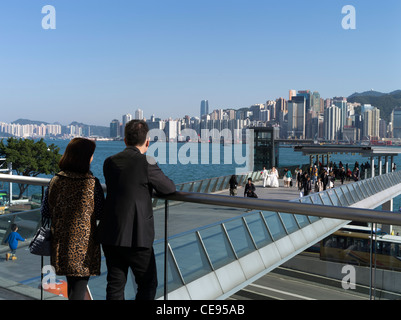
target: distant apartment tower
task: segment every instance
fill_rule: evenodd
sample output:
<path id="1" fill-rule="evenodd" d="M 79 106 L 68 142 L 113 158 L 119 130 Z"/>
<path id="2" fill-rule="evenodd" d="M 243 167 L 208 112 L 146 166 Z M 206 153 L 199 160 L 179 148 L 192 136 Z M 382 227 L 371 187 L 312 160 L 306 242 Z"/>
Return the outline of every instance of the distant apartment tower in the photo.
<path id="1" fill-rule="evenodd" d="M 312 101 L 311 102 L 311 110 L 313 110 L 314 111 L 316 115 L 321 112 L 321 100 L 320 93 L 316 91 L 315 90 L 311 96 Z"/>
<path id="2" fill-rule="evenodd" d="M 176 141 L 178 137 L 179 131 L 179 125 L 178 121 L 174 120 L 170 120 L 165 123 L 165 127 L 164 130 L 166 135 L 166 139 L 169 141 Z"/>
<path id="3" fill-rule="evenodd" d="M 209 109 L 208 100 L 203 100 L 201 101 L 200 112 L 200 118 L 202 119 L 205 115 L 209 114 Z"/>
<path id="4" fill-rule="evenodd" d="M 392 130 L 393 134 L 393 138 L 401 138 L 401 108 L 395 108 L 392 112 L 391 116 Z"/>
<path id="5" fill-rule="evenodd" d="M 122 130 L 121 135 L 124 136 L 125 136 L 125 127 L 128 122 L 132 120 L 132 115 L 130 114 L 126 114 L 122 116 Z"/>
<path id="6" fill-rule="evenodd" d="M 326 140 L 333 141 L 338 140 L 340 132 L 340 121 L 341 113 L 340 108 L 334 105 L 331 106 L 325 109 L 324 116 L 324 136 Z"/>
<path id="7" fill-rule="evenodd" d="M 115 138 L 120 137 L 120 124 L 118 120 L 116 119 L 115 119 L 111 121 L 110 126 L 110 136 L 111 138 Z"/>
<path id="8" fill-rule="evenodd" d="M 292 101 L 288 101 L 288 136 L 301 139 L 305 139 L 305 131 L 306 109 L 305 98 L 302 96 L 293 96 L 291 100 Z"/>
<path id="9" fill-rule="evenodd" d="M 296 96 L 296 90 L 291 90 L 293 89 L 289 90 L 289 100 L 291 100 L 293 99 L 291 98 Z"/>
<path id="10" fill-rule="evenodd" d="M 340 134 L 339 138 L 343 138 L 342 135 L 344 126 L 348 125 L 347 124 L 346 121 L 348 117 L 348 113 L 347 100 L 345 97 L 334 97 L 333 100 L 333 104 L 339 108 L 340 110 L 340 130 L 341 134 Z"/>
<path id="11" fill-rule="evenodd" d="M 143 110 L 139 109 L 138 108 L 135 112 L 135 119 L 139 120 L 143 120 L 144 119 Z"/>
<path id="12" fill-rule="evenodd" d="M 366 110 L 363 114 L 363 133 L 364 137 L 366 137 L 370 139 L 373 138 L 379 138 L 380 118 L 380 110 L 374 107 Z"/>

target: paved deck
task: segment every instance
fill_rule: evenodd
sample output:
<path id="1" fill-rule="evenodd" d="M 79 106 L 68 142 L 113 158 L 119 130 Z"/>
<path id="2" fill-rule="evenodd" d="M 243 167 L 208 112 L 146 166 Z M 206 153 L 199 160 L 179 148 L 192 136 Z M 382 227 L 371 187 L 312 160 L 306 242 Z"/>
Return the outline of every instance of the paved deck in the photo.
<path id="1" fill-rule="evenodd" d="M 40 299 L 40 290 L 37 288 L 40 283 L 40 275 L 41 257 L 30 254 L 26 243 L 21 245 L 17 250 L 17 260 L 11 261 L 6 261 L 5 256 L 6 248 L 0 245 L 0 300 L 31 300 Z M 240 209 L 225 207 L 216 207 L 191 203 L 183 203 L 179 205 L 171 205 L 169 212 L 169 235 L 173 235 L 179 233 L 237 216 L 243 213 L 245 209 Z M 288 188 L 284 188 L 282 179 L 280 179 L 280 186 L 276 188 L 267 187 L 263 188 L 261 182 L 255 182 L 256 192 L 259 198 L 270 199 L 291 200 L 299 197 L 299 192 L 296 187 Z M 156 239 L 164 238 L 164 208 L 154 212 L 155 216 L 155 225 Z M 44 299 L 61 299 L 57 296 L 46 292 L 44 294 Z M 243 187 L 238 189 L 238 196 L 243 197 Z M 229 195 L 227 190 L 216 193 L 220 194 Z M 47 256 L 44 260 L 44 265 L 50 264 Z M 99 285 L 95 280 L 88 285 Z M 102 272 L 105 272 L 105 267 L 103 262 L 102 267 Z"/>

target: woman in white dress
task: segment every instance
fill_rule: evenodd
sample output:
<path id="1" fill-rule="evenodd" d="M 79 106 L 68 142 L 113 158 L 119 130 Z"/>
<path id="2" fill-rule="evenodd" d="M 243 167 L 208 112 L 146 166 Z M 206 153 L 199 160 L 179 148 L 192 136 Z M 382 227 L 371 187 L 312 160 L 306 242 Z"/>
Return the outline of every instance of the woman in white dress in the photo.
<path id="1" fill-rule="evenodd" d="M 278 172 L 274 166 L 271 171 L 270 178 L 271 176 L 270 186 L 273 187 L 279 187 L 278 174 Z"/>

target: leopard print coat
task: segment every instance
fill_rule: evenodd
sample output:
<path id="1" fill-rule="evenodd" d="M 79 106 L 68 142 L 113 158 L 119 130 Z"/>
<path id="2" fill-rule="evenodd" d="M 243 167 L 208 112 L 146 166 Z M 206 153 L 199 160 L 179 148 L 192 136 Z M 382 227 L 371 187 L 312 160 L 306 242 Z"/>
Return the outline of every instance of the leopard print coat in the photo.
<path id="1" fill-rule="evenodd" d="M 51 263 L 54 268 L 57 275 L 75 276 L 82 277 L 100 275 L 100 262 L 101 258 L 100 249 L 100 245 L 96 240 L 96 219 L 100 217 L 104 196 L 99 181 L 95 177 L 90 174 L 82 174 L 62 171 L 52 179 L 48 188 L 48 210 L 51 221 L 52 247 Z"/>

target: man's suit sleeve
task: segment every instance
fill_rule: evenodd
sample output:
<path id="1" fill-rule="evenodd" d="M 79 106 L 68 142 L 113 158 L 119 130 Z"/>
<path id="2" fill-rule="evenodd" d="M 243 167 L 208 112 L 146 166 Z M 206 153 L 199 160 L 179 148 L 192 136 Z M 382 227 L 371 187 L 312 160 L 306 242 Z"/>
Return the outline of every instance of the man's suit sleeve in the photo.
<path id="1" fill-rule="evenodd" d="M 150 183 L 157 193 L 162 194 L 170 194 L 175 192 L 176 191 L 176 187 L 173 181 L 168 178 L 162 171 L 158 166 L 157 164 L 148 164 L 148 178 Z"/>

